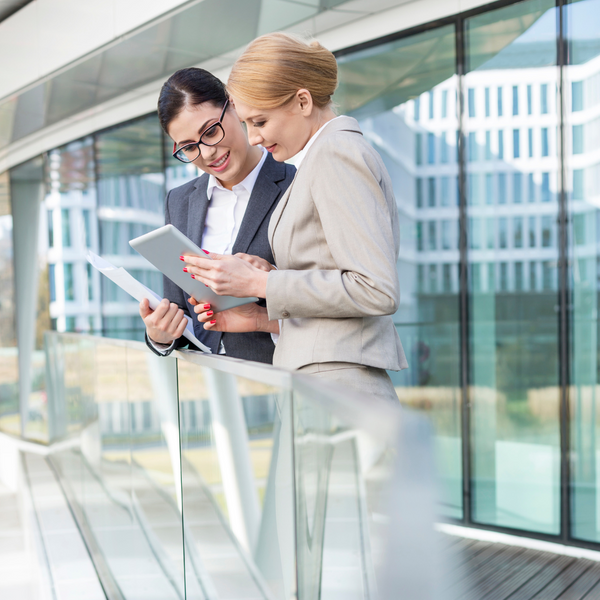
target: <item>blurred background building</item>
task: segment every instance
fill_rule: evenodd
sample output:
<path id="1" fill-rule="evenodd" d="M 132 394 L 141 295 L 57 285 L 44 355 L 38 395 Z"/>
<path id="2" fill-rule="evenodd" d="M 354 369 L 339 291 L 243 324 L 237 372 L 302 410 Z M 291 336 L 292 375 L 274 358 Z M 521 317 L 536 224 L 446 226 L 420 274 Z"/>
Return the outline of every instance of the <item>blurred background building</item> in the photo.
<path id="1" fill-rule="evenodd" d="M 281 29 L 315 36 L 338 56 L 341 83 L 334 99 L 340 113 L 357 117 L 367 139 L 382 155 L 392 177 L 401 221 L 401 248 L 398 262 L 402 299 L 395 319 L 411 368 L 392 375 L 401 401 L 428 414 L 435 426 L 444 515 L 457 522 L 577 544 L 600 542 L 600 449 L 595 442 L 598 429 L 598 313 L 600 220 L 600 0 L 533 0 L 489 2 L 474 0 L 310 0 L 300 3 L 283 0 L 176 0 L 92 3 L 60 0 L 3 1 L 6 12 L 0 32 L 0 430 L 44 441 L 48 438 L 43 331 L 90 333 L 113 338 L 142 339 L 143 329 L 136 302 L 90 268 L 85 258 L 88 248 L 124 268 L 160 294 L 162 277 L 128 246 L 128 240 L 163 224 L 163 201 L 168 190 L 198 175 L 193 167 L 175 162 L 154 110 L 160 85 L 176 69 L 193 65 L 210 69 L 226 81 L 229 67 L 252 38 Z"/>

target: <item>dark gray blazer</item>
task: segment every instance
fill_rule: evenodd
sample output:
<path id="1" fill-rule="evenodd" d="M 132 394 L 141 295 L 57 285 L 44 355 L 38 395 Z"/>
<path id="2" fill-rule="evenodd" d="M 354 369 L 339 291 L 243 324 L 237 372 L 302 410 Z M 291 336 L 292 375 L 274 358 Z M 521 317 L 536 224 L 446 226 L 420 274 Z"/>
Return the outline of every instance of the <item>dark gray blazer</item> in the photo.
<path id="1" fill-rule="evenodd" d="M 260 256 L 274 265 L 274 260 L 267 235 L 271 215 L 283 195 L 293 180 L 296 170 L 293 166 L 275 161 L 272 156 L 268 154 L 255 183 L 240 229 L 232 250 L 233 254 L 240 252 Z M 197 319 L 192 306 L 188 302 L 189 296 L 169 279 L 164 276 L 164 296 L 182 308 L 193 319 L 195 336 L 204 344 L 210 347 L 213 353 L 217 354 L 222 340 L 228 356 L 272 364 L 274 346 L 270 334 L 257 332 L 253 333 L 225 333 L 206 331 Z M 168 193 L 165 204 L 165 224 L 171 223 L 197 245 L 202 248 L 202 239 L 209 202 L 207 195 L 209 175 L 205 173 L 198 178 L 172 190 Z M 182 336 L 174 347 L 183 347 L 190 342 Z"/>

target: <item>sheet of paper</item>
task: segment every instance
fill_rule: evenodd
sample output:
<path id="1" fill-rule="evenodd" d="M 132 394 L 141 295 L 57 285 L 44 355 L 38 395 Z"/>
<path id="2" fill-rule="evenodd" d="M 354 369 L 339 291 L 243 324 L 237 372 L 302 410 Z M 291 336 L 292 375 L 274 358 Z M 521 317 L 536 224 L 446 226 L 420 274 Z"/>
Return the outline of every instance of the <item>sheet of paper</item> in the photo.
<path id="1" fill-rule="evenodd" d="M 118 268 L 108 261 L 88 250 L 87 260 L 90 264 L 120 287 L 139 302 L 146 297 L 149 302 L 150 308 L 155 309 L 162 299 L 158 294 L 148 288 L 132 276 L 122 267 Z M 193 321 L 187 314 L 186 317 L 188 323 L 183 335 L 204 352 L 211 353 L 211 349 L 204 345 L 195 337 L 193 327 Z"/>

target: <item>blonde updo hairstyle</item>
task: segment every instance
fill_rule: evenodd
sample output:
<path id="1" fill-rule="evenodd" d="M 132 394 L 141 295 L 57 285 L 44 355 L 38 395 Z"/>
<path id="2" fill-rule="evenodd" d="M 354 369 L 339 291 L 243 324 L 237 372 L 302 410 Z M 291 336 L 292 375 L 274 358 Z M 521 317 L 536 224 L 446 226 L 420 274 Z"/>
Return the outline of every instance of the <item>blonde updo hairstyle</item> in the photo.
<path id="1" fill-rule="evenodd" d="M 267 110 L 282 107 L 292 100 L 299 89 L 306 89 L 310 92 L 314 105 L 321 109 L 330 105 L 332 96 L 337 86 L 337 63 L 334 55 L 317 41 L 308 42 L 299 37 L 284 33 L 271 33 L 260 37 L 253 41 L 232 68 L 227 85 L 227 91 L 234 98 L 256 108 Z"/>

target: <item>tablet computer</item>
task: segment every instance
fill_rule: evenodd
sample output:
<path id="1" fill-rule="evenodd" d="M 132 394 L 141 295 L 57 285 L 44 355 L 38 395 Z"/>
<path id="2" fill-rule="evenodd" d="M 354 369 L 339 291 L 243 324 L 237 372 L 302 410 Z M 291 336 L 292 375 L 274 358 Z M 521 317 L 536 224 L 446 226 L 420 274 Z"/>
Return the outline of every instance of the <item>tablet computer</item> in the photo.
<path id="1" fill-rule="evenodd" d="M 258 301 L 257 297 L 238 298 L 218 295 L 203 283 L 194 279 L 187 273 L 183 271 L 183 264 L 179 257 L 183 255 L 190 255 L 208 258 L 205 253 L 182 233 L 172 225 L 168 224 L 160 228 L 138 237 L 129 242 L 131 246 L 179 287 L 197 300 L 200 304 L 209 303 L 216 312 Z"/>

